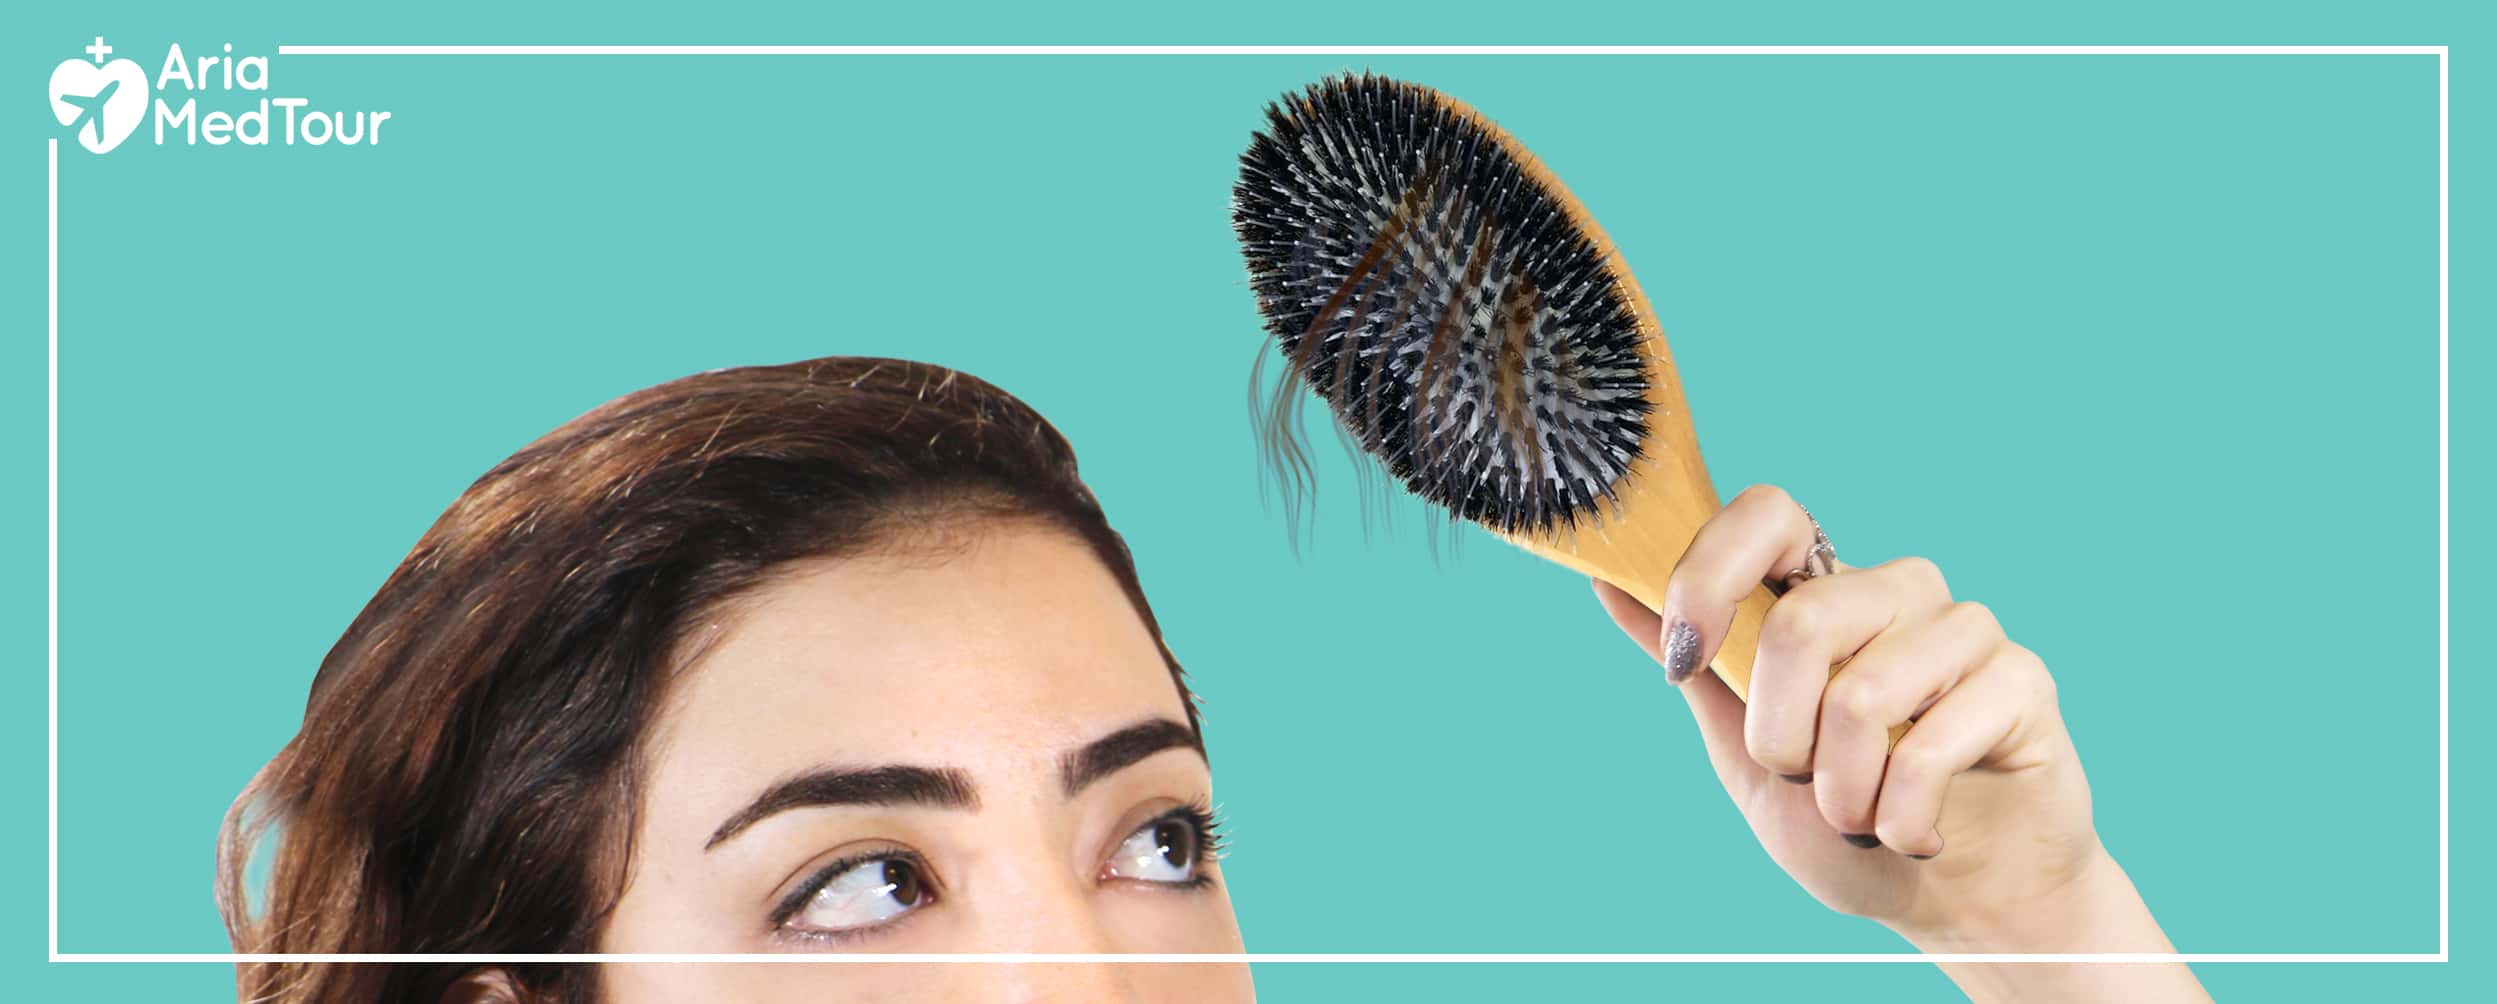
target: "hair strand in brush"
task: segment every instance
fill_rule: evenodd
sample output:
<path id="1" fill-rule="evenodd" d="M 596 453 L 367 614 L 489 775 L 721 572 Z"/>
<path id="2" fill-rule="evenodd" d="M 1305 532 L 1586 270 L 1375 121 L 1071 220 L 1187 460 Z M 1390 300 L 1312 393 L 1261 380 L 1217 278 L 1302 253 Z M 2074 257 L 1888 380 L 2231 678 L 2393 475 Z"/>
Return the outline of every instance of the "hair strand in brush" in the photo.
<path id="1" fill-rule="evenodd" d="M 1497 135 L 1429 89 L 1365 73 L 1328 79 L 1272 104 L 1241 163 L 1232 216 L 1266 325 L 1290 366 L 1270 402 L 1252 416 L 1288 493 L 1308 486 L 1310 466 L 1298 436 L 1297 394 L 1304 385 L 1327 402 L 1341 428 L 1418 496 L 1504 533 L 1552 530 L 1593 522 L 1646 447 L 1650 407 L 1641 315 L 1561 201 Z"/>

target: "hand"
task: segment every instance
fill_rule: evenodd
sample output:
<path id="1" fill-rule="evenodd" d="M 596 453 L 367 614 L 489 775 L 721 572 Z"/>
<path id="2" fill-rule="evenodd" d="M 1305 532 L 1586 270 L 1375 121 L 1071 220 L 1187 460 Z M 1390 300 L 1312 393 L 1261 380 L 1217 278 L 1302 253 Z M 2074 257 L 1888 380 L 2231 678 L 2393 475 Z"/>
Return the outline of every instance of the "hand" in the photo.
<path id="1" fill-rule="evenodd" d="M 2038 656 L 2009 640 L 1986 606 L 1954 601 L 1939 570 L 1921 558 L 1903 558 L 1870 568 L 1849 568 L 1802 582 L 1776 602 L 1763 622 L 1748 706 L 1711 673 L 1693 673 L 1680 686 L 1700 725 L 1715 771 L 1772 858 L 1820 901 L 1841 912 L 1911 928 L 1958 927 L 1987 912 L 2009 914 L 2082 878 L 2103 853 L 2092 825 L 2089 789 L 2056 707 L 2054 683 Z M 1670 577 L 1662 617 L 1600 582 L 1606 608 L 1625 631 L 1653 654 L 1677 617 L 1698 632 L 1697 665 L 1706 666 L 1721 642 L 1736 603 L 1765 580 L 1801 564 L 1814 535 L 1810 517 L 1780 490 L 1748 489 L 1702 527 Z M 1887 743 L 1890 727 L 1915 721 L 1894 751 Z"/>
<path id="2" fill-rule="evenodd" d="M 2057 706 L 2054 682 L 2038 655 L 2009 640 L 1986 606 L 1954 599 L 1931 561 L 1905 557 L 1866 569 L 1846 566 L 1796 585 L 1773 604 L 1762 626 L 1747 706 L 1711 672 L 1693 672 L 1678 683 L 1697 721 L 1717 776 L 1772 859 L 1826 906 L 1881 922 L 1928 950 L 1962 952 L 2173 952 L 2093 829 L 2089 788 Z M 1802 565 L 1815 536 L 1811 518 L 1781 490 L 1764 486 L 1746 490 L 1701 528 L 1670 577 L 1661 616 L 1602 581 L 1596 591 L 1617 625 L 1660 663 L 1677 620 L 1697 633 L 1695 666 L 1705 667 L 1721 644 L 1737 602 L 1761 584 Z M 1910 726 L 1892 747 L 1890 729 Z"/>

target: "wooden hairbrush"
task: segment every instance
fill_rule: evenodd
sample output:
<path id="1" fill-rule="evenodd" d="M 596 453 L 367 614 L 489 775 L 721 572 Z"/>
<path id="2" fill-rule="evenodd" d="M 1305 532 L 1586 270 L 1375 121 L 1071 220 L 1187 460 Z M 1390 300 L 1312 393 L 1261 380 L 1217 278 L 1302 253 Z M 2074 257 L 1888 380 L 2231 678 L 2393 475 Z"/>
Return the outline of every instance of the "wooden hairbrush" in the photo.
<path id="1" fill-rule="evenodd" d="M 1304 386 L 1325 400 L 1339 425 L 1416 494 L 1558 564 L 1611 583 L 1660 610 L 1669 575 L 1701 525 L 1720 509 L 1663 332 L 1627 265 L 1593 218 L 1521 143 L 1470 107 L 1430 88 L 1365 73 L 1330 78 L 1277 101 L 1242 159 L 1232 215 L 1266 327 L 1291 365 L 1283 394 Z M 1746 697 L 1762 621 L 1775 596 L 1764 585 L 1741 601 L 1710 665 L 1735 693 Z"/>

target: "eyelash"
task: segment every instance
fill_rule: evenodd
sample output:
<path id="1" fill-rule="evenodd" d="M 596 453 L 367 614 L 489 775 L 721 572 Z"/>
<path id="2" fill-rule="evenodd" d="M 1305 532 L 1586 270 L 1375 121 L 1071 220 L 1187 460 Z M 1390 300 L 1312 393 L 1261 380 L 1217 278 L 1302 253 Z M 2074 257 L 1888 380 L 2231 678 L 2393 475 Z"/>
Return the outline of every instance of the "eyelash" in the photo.
<path id="1" fill-rule="evenodd" d="M 825 931 L 797 930 L 789 927 L 789 921 L 831 882 L 850 870 L 873 861 L 896 860 L 907 862 L 924 875 L 934 875 L 920 855 L 906 850 L 891 848 L 862 852 L 834 860 L 818 870 L 774 908 L 770 916 L 772 927 L 783 934 L 808 940 L 829 942 L 846 940 L 882 930 L 890 923 L 849 931 Z M 892 923 L 908 918 L 906 914 Z M 941 885 L 937 896 L 942 896 Z"/>
<path id="2" fill-rule="evenodd" d="M 786 936 L 817 943 L 837 943 L 879 933 L 907 918 L 909 914 L 888 923 L 849 931 L 796 930 L 789 927 L 789 921 L 828 884 L 850 870 L 873 861 L 892 860 L 906 861 L 925 875 L 935 874 L 919 854 L 895 848 L 866 851 L 837 859 L 823 866 L 773 908 L 769 918 L 774 929 Z M 1207 863 L 1218 861 L 1228 853 L 1228 844 L 1215 809 L 1201 799 L 1176 806 L 1141 823 L 1139 828 L 1154 826 L 1167 821 L 1184 820 L 1193 827 L 1198 837 L 1197 872 L 1186 881 L 1173 883 L 1142 883 L 1184 890 L 1202 889 L 1213 882 L 1212 874 L 1204 869 Z M 941 885 L 936 898 L 942 899 Z"/>

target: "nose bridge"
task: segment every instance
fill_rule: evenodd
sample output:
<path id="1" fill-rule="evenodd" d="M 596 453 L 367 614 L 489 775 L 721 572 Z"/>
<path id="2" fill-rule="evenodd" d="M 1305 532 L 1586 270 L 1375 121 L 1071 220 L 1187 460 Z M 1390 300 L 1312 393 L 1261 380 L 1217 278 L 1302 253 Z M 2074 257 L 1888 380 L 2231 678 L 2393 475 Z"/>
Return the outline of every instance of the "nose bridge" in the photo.
<path id="1" fill-rule="evenodd" d="M 1093 955 L 1119 952 L 1115 939 L 1096 908 L 1090 884 L 1061 864 L 1021 877 L 1017 896 L 1000 910 L 987 939 L 994 951 L 1054 955 Z M 1074 1004 L 1078 1002 L 1130 1002 L 1144 1000 L 1129 977 L 1129 967 L 1097 961 L 1041 960 L 995 964 L 994 974 L 1000 987 L 994 999 L 1022 1004 Z"/>
<path id="2" fill-rule="evenodd" d="M 1117 952 L 1114 938 L 1099 912 L 1092 881 L 1071 869 L 1055 855 L 1035 854 L 1017 860 L 1007 895 L 988 905 L 992 920 L 982 940 L 994 946 L 993 951 L 1018 953 L 1091 954 Z"/>
<path id="3" fill-rule="evenodd" d="M 982 951 L 1050 955 L 1094 955 L 1121 952 L 1115 934 L 1102 915 L 1093 876 L 1074 869 L 1061 847 L 1061 840 L 1030 840 L 1031 853 L 1018 853 L 994 875 L 1000 895 L 983 904 Z M 1064 1002 L 1130 1002 L 1144 999 L 1130 977 L 1130 966 L 1096 961 L 1039 961 L 990 964 L 997 991 L 992 999 L 1028 1004 L 1060 1004 Z"/>

